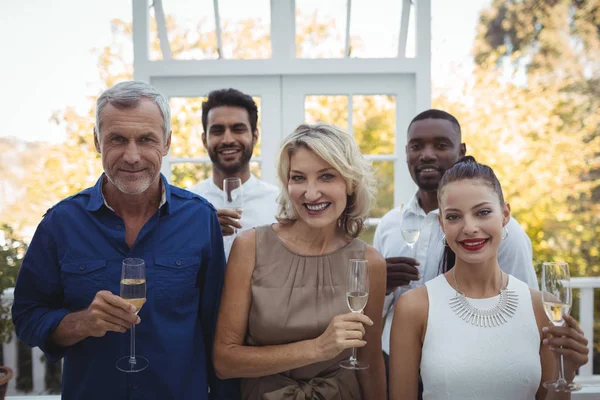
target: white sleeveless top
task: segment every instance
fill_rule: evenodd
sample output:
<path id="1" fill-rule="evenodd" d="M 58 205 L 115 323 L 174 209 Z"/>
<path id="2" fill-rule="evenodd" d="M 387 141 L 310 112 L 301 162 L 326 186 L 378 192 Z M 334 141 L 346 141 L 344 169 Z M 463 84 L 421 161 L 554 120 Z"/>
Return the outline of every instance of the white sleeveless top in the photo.
<path id="1" fill-rule="evenodd" d="M 518 293 L 518 304 L 516 312 L 505 324 L 494 327 L 476 327 L 458 317 L 450 307 L 449 301 L 456 293 L 442 274 L 426 283 L 429 302 L 429 312 L 426 332 L 422 349 L 421 372 L 424 387 L 423 400 L 480 400 L 484 399 L 513 400 L 534 400 L 541 380 L 541 362 L 539 352 L 541 340 L 534 314 L 530 290 L 526 284 L 509 275 L 508 288 Z M 471 304 L 480 309 L 491 309 L 498 303 L 499 295 L 492 298 L 482 299 L 468 299 Z"/>

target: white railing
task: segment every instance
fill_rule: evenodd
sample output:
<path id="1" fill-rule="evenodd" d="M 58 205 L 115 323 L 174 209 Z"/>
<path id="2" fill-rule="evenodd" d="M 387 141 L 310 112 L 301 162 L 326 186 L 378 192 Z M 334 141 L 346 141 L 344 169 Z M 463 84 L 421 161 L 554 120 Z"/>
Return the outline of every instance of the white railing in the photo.
<path id="1" fill-rule="evenodd" d="M 600 374 L 593 375 L 594 309 L 594 289 L 600 288 L 600 277 L 582 277 L 580 278 L 572 278 L 572 287 L 579 290 L 579 315 L 581 328 L 588 339 L 589 355 L 589 361 L 585 366 L 581 367 L 576 381 L 585 386 L 582 391 L 573 394 L 572 399 L 577 400 L 600 399 Z M 44 380 L 45 376 L 45 364 L 41 361 L 42 352 L 38 347 L 32 349 L 33 391 L 27 396 L 16 391 L 17 357 L 17 342 L 13 332 L 13 339 L 8 343 L 3 345 L 3 350 L 5 365 L 13 369 L 14 375 L 9 384 L 7 394 L 7 400 L 59 400 L 61 396 L 47 396 Z M 13 288 L 4 291 L 2 298 L 2 303 L 8 306 L 12 305 L 13 295 Z"/>

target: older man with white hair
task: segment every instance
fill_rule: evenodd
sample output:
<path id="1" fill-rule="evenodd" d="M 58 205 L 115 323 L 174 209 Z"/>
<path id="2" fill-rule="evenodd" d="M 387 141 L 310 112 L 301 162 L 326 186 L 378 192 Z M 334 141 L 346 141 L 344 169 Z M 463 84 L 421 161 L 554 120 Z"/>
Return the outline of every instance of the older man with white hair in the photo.
<path id="1" fill-rule="evenodd" d="M 170 114 L 167 100 L 151 86 L 142 82 L 129 81 L 120 83 L 108 89 L 98 98 L 94 136 L 95 147 L 101 155 L 104 172 L 94 186 L 61 201 L 48 211 L 39 225 L 23 262 L 16 285 L 12 313 L 18 337 L 30 346 L 39 346 L 51 362 L 64 358 L 62 399 L 216 399 L 235 398 L 236 384 L 217 380 L 212 365 L 212 343 L 225 266 L 222 235 L 215 209 L 200 196 L 170 185 L 160 173 L 162 158 L 168 153 L 171 141 Z M 119 297 L 124 259 L 144 260 L 146 275 L 137 281 L 147 286 L 138 302 Z M 143 356 L 134 361 L 125 356 L 125 367 L 115 365 L 120 357 L 129 355 L 135 344 L 135 352 Z"/>

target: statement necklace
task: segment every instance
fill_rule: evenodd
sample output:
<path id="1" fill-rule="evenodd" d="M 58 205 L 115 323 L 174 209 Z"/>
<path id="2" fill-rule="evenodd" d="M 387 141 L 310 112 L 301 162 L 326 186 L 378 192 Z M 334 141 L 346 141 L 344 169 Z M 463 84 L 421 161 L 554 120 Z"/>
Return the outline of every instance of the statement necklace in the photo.
<path id="1" fill-rule="evenodd" d="M 456 293 L 454 297 L 450 299 L 449 304 L 456 315 L 464 321 L 478 327 L 495 327 L 505 324 L 514 314 L 518 305 L 518 294 L 513 290 L 507 289 L 508 283 L 508 275 L 506 285 L 501 288 L 498 302 L 495 307 L 483 310 L 473 306 L 465 296 L 459 289 L 455 274 L 455 270 L 453 267 L 453 276 L 455 284 L 455 289 Z M 503 281 L 503 274 L 501 270 L 501 281 Z"/>

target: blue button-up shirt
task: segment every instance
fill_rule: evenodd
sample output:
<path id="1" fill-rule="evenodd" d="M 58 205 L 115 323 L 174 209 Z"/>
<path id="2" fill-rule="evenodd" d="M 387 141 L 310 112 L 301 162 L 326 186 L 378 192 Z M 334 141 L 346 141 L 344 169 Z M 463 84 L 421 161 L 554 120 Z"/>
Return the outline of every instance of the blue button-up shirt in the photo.
<path id="1" fill-rule="evenodd" d="M 185 190 L 172 186 L 161 176 L 166 201 L 143 227 L 131 249 L 126 243 L 124 221 L 104 203 L 101 189 L 103 177 L 92 187 L 62 201 L 49 210 L 38 227 L 22 264 L 14 292 L 13 319 L 18 337 L 30 346 L 39 346 L 51 361 L 64 357 L 63 376 L 63 399 L 99 399 L 236 399 L 237 381 L 221 381 L 216 379 L 212 364 L 212 347 L 218 307 L 224 275 L 225 262 L 221 230 L 214 208 L 203 198 Z M 119 295 L 122 261 L 128 257 L 143 258 L 146 264 L 147 300 L 140 312 L 141 323 L 136 326 L 136 353 L 149 359 L 149 367 L 142 372 L 126 374 L 116 369 L 115 365 L 118 358 L 129 354 L 130 333 L 108 332 L 104 337 L 89 337 L 67 348 L 56 346 L 48 339 L 66 314 L 87 308 L 98 291 L 106 290 Z"/>

